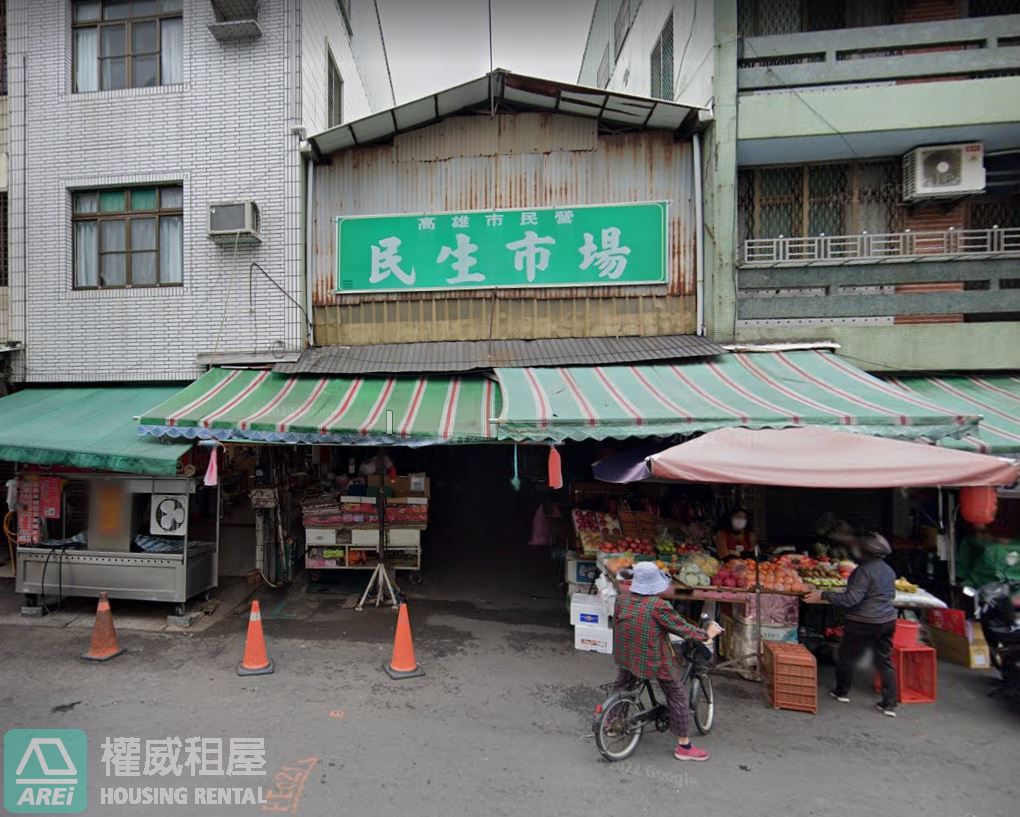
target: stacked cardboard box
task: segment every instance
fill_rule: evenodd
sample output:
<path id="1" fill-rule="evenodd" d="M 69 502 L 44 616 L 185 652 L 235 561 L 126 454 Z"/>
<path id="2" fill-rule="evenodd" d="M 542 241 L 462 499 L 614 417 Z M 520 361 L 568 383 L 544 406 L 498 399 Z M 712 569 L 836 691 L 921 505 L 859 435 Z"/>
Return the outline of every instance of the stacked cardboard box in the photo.
<path id="1" fill-rule="evenodd" d="M 990 652 L 978 622 L 968 620 L 963 610 L 929 610 L 927 636 L 929 642 L 940 658 L 972 669 L 988 669 L 991 665 Z"/>

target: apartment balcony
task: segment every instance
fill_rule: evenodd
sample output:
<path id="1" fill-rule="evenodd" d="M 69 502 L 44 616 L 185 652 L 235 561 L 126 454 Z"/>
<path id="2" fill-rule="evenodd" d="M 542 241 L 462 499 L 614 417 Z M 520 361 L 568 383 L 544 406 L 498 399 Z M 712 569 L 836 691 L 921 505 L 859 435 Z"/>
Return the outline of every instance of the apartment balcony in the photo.
<path id="1" fill-rule="evenodd" d="M 924 261 L 969 260 L 1020 257 L 1020 228 L 996 228 L 987 229 L 951 229 L 943 231 L 916 231 L 906 230 L 902 232 L 850 235 L 757 239 L 745 240 L 741 267 L 796 267 L 826 265 L 859 265 Z"/>
<path id="2" fill-rule="evenodd" d="M 919 145 L 981 140 L 988 151 L 1017 148 L 1016 122 L 1020 121 L 1020 14 L 988 17 L 841 29 L 743 38 L 738 65 L 738 161 L 742 164 L 774 164 L 899 155 Z"/>
<path id="3" fill-rule="evenodd" d="M 978 230 L 906 231 L 898 233 L 752 239 L 745 241 L 737 273 L 737 340 L 746 341 L 834 340 L 843 346 L 844 352 L 872 364 L 869 368 L 901 370 L 922 369 L 1016 368 L 1016 343 L 1020 335 L 1020 228 L 995 228 Z"/>
<path id="4" fill-rule="evenodd" d="M 738 91 L 744 91 L 884 82 L 952 77 L 963 78 L 999 75 L 1020 69 L 1020 15 L 1003 15 L 978 18 L 805 32 L 744 38 L 738 64 Z"/>

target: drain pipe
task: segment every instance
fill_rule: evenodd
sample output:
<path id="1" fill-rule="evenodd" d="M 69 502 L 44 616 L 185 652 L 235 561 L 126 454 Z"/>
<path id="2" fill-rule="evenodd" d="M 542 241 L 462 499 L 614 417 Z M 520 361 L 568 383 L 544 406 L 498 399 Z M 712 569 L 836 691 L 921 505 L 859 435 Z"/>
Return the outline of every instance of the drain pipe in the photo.
<path id="1" fill-rule="evenodd" d="M 307 340 L 308 347 L 315 346 L 314 323 L 314 305 L 315 261 L 313 254 L 314 244 L 314 178 L 315 162 L 313 156 L 309 155 L 306 158 L 306 197 L 304 222 L 305 240 L 306 313 L 308 317 Z"/>
<path id="2" fill-rule="evenodd" d="M 695 237 L 696 305 L 696 321 L 697 333 L 700 337 L 705 335 L 705 302 L 704 247 L 704 227 L 703 186 L 701 136 L 700 132 L 694 132 L 692 141 L 693 153 L 695 223 Z"/>

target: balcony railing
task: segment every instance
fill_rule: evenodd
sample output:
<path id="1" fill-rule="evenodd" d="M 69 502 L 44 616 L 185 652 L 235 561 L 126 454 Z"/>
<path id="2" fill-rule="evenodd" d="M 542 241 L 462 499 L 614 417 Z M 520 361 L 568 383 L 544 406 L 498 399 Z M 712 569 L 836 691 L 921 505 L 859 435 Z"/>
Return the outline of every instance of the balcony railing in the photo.
<path id="1" fill-rule="evenodd" d="M 888 81 L 945 76 L 977 76 L 1020 70 L 1020 14 L 821 31 L 743 38 L 738 66 L 738 86 L 741 91 Z"/>
<path id="2" fill-rule="evenodd" d="M 742 266 L 799 266 L 821 264 L 845 264 L 857 262 L 902 262 L 914 259 L 928 261 L 961 258 L 1020 256 L 1020 228 L 994 228 L 987 229 L 951 229 L 944 231 L 909 231 L 890 233 L 804 237 L 782 237 L 766 239 L 749 239 L 744 242 Z"/>

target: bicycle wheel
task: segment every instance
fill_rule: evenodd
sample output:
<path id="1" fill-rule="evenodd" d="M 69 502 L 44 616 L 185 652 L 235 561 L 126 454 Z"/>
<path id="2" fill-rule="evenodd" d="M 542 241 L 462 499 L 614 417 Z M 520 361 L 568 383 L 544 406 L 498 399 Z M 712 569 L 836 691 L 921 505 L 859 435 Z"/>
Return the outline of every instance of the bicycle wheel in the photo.
<path id="1" fill-rule="evenodd" d="M 601 712 L 595 717 L 594 730 L 596 744 L 601 754 L 609 761 L 617 761 L 624 760 L 632 754 L 642 734 L 642 726 L 634 723 L 634 718 L 646 709 L 639 695 L 620 693 L 609 698 L 604 704 Z"/>
<path id="2" fill-rule="evenodd" d="M 694 678 L 691 685 L 690 698 L 690 707 L 696 726 L 701 734 L 709 734 L 714 721 L 714 694 L 711 679 L 707 673 Z"/>

